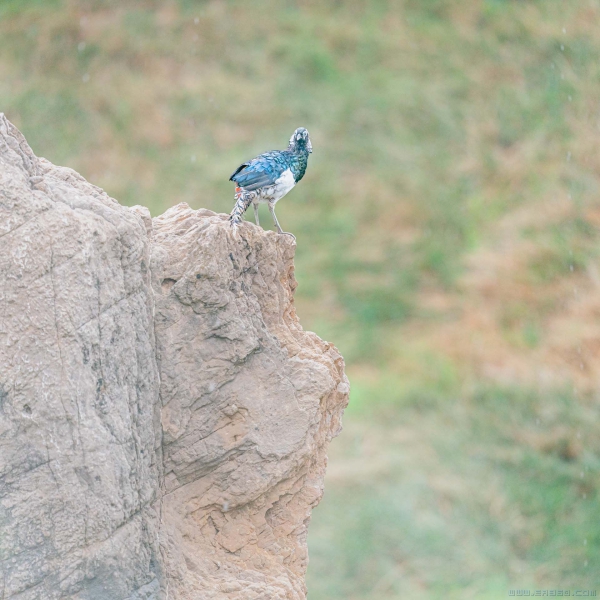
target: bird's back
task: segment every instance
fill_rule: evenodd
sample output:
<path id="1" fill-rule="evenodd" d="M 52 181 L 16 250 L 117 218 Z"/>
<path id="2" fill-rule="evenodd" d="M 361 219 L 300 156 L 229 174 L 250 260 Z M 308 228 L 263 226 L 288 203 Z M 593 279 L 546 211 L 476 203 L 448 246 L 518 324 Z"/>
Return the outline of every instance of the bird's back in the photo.
<path id="1" fill-rule="evenodd" d="M 266 152 L 243 164 L 231 175 L 230 179 L 248 191 L 252 191 L 268 185 L 273 185 L 286 169 L 290 168 L 289 161 L 289 151 L 273 150 L 275 151 Z"/>

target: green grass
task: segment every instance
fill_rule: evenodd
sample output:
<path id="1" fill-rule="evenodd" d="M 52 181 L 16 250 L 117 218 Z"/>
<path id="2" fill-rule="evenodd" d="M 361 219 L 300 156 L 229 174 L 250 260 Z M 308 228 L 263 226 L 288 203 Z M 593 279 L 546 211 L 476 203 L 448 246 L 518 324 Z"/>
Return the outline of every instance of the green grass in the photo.
<path id="1" fill-rule="evenodd" d="M 352 420 L 345 433 L 334 442 L 329 483 L 324 500 L 314 512 L 311 527 L 311 560 L 308 583 L 313 598 L 364 600 L 375 598 L 506 598 L 509 589 L 597 589 L 599 584 L 600 528 L 590 516 L 597 504 L 600 481 L 599 447 L 594 432 L 600 410 L 591 398 L 581 399 L 568 392 L 496 388 L 482 388 L 435 395 L 427 385 L 421 391 L 414 389 L 378 401 L 378 388 L 367 395 L 376 401 L 360 408 L 380 418 Z"/>
<path id="2" fill-rule="evenodd" d="M 297 234 L 297 306 L 304 325 L 337 344 L 347 361 L 353 388 L 344 434 L 333 445 L 325 500 L 315 512 L 309 535 L 311 558 L 308 583 L 311 599 L 504 598 L 511 587 L 576 588 L 598 585 L 600 542 L 596 519 L 598 448 L 592 433 L 600 421 L 591 396 L 564 391 L 586 383 L 569 379 L 537 386 L 538 373 L 561 370 L 545 353 L 552 317 L 568 313 L 574 289 L 584 281 L 593 298 L 598 243 L 599 153 L 597 130 L 600 83 L 599 1 L 525 0 L 381 0 L 333 2 L 232 1 L 3 0 L 0 4 L 0 109 L 23 131 L 37 154 L 75 169 L 125 204 L 146 204 L 155 216 L 177 202 L 229 212 L 233 199 L 228 176 L 240 162 L 263 150 L 284 146 L 293 128 L 302 125 L 310 130 L 314 148 L 305 180 L 277 207 L 281 225 Z M 504 366 L 504 354 L 481 336 L 480 312 L 487 309 L 485 327 L 498 327 L 500 339 L 527 367 L 528 379 Z M 467 279 L 474 271 L 483 280 L 495 272 L 491 255 L 509 267 L 481 291 Z M 453 338 L 435 337 L 447 324 L 462 318 Z M 474 360 L 464 359 L 464 346 L 480 343 Z M 580 328 L 591 349 L 595 339 L 586 321 Z M 596 386 L 593 370 L 577 375 Z"/>
<path id="3" fill-rule="evenodd" d="M 184 3 L 167 8 L 150 1 L 135 4 L 98 2 L 92 5 L 27 3 L 11 1 L 0 23 L 2 74 L 0 100 L 3 110 L 22 128 L 38 153 L 76 168 L 124 202 L 148 204 L 155 214 L 178 200 L 223 211 L 230 210 L 231 190 L 226 180 L 232 168 L 249 154 L 284 144 L 290 130 L 302 123 L 310 128 L 316 143 L 307 179 L 281 207 L 282 219 L 304 240 L 298 253 L 299 293 L 315 300 L 314 291 L 332 284 L 338 325 L 389 329 L 414 315 L 414 293 L 425 280 L 451 288 L 462 270 L 462 255 L 477 246 L 497 218 L 520 203 L 564 189 L 579 179 L 579 169 L 563 161 L 573 137 L 569 121 L 584 116 L 583 88 L 598 82 L 598 46 L 585 35 L 563 36 L 559 22 L 568 24 L 570 16 L 560 2 L 483 2 L 469 25 L 460 26 L 461 6 L 452 1 L 307 4 Z M 520 182 L 501 163 L 505 152 L 522 152 L 526 161 Z M 381 360 L 380 344 L 350 350 L 360 360 Z M 597 190 L 597 183 L 576 193 L 584 204 Z M 371 257 L 363 257 L 376 228 L 380 229 Z M 544 173 L 550 164 L 557 168 L 549 180 Z M 536 31 L 536 19 L 546 25 Z"/>

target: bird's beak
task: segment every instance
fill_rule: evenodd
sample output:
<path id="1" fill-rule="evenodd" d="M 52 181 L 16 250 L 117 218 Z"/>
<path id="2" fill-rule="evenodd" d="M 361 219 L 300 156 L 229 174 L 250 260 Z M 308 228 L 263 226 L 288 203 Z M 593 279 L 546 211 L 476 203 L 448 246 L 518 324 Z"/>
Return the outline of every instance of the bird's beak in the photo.
<path id="1" fill-rule="evenodd" d="M 312 153 L 312 145 L 310 140 L 309 138 L 307 145 L 307 149 L 309 153 Z"/>

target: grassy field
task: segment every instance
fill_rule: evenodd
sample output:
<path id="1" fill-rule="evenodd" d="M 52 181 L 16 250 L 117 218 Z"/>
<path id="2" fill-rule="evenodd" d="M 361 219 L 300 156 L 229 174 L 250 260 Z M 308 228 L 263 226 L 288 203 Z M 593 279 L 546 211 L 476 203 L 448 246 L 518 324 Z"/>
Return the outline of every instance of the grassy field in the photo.
<path id="1" fill-rule="evenodd" d="M 343 435 L 333 443 L 325 498 L 314 514 L 310 532 L 309 592 L 311 600 L 355 600 L 505 598 L 510 589 L 597 589 L 600 593 L 600 523 L 597 518 L 600 483 L 600 244 L 600 0 L 379 0 L 251 2 L 216 1 L 0 0 L 0 109 L 24 132 L 37 154 L 74 169 L 124 203 L 148 205 L 155 215 L 178 201 L 229 213 L 233 201 L 229 175 L 240 162 L 263 150 L 285 146 L 294 127 L 307 126 L 315 148 L 303 183 L 277 207 L 282 227 L 297 234 L 298 312 L 304 325 L 337 345 L 346 358 L 353 390 Z"/>

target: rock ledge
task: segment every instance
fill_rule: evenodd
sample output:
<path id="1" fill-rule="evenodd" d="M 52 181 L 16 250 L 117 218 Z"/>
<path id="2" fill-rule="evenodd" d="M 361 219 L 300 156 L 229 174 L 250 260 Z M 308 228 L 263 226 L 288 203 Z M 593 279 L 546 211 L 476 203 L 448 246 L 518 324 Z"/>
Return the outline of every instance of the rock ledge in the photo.
<path id="1" fill-rule="evenodd" d="M 246 222 L 234 237 L 225 216 L 179 204 L 153 220 L 143 207 L 125 208 L 73 171 L 36 157 L 21 134 L 0 112 L 0 532 L 0 597 L 4 600 L 105 600 L 304 599 L 308 520 L 323 491 L 327 444 L 338 432 L 349 389 L 342 358 L 335 348 L 301 327 L 293 306 L 295 242 Z"/>

